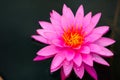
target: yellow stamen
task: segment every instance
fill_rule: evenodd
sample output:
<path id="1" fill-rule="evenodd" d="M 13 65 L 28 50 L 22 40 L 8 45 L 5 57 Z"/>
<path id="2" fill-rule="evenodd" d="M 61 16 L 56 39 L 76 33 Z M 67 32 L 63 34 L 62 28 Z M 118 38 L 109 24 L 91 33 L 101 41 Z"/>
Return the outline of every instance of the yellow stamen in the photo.
<path id="1" fill-rule="evenodd" d="M 66 45 L 74 48 L 78 47 L 82 44 L 84 39 L 84 35 L 80 32 L 82 32 L 82 29 L 77 29 L 79 28 L 76 29 L 73 27 L 70 29 L 65 30 L 63 36 L 62 36 L 64 41 Z"/>

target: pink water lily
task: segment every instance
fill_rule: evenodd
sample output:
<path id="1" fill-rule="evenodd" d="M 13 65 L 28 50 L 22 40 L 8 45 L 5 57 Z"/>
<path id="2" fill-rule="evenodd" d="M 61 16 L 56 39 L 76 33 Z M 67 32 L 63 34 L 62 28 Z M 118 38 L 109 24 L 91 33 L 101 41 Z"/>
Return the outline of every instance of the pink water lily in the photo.
<path id="1" fill-rule="evenodd" d="M 64 4 L 62 12 L 62 15 L 53 10 L 50 14 L 50 19 L 51 23 L 44 21 L 39 21 L 40 26 L 41 24 L 42 29 L 37 29 L 37 35 L 32 35 L 32 39 L 33 38 L 38 41 L 43 43 L 48 44 L 48 45 L 37 52 L 37 56 L 34 59 L 34 61 L 39 61 L 44 60 L 49 58 L 54 57 L 51 64 L 50 71 L 53 72 L 59 69 L 61 69 L 61 80 L 65 80 L 70 74 L 73 69 L 75 73 L 81 80 L 83 78 L 85 70 L 86 71 L 90 74 L 90 76 L 94 78 L 94 80 L 98 80 L 96 72 L 93 65 L 94 65 L 94 62 L 108 66 L 109 66 L 108 62 L 107 62 L 101 57 L 109 57 L 113 56 L 113 53 L 105 47 L 110 45 L 114 43 L 115 41 L 111 39 L 106 37 L 101 37 L 109 30 L 109 26 L 102 26 L 96 27 L 97 24 L 101 16 L 101 13 L 97 13 L 96 15 L 92 16 L 92 13 L 90 12 L 86 15 L 84 15 L 84 10 L 82 5 L 79 7 L 75 15 L 74 17 L 74 15 L 70 8 L 68 7 Z"/>

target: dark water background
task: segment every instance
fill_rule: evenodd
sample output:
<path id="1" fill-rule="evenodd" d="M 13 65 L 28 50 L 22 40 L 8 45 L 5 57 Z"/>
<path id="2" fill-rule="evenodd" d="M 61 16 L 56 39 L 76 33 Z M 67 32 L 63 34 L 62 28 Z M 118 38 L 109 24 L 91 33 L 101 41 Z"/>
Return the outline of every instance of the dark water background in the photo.
<path id="1" fill-rule="evenodd" d="M 60 13 L 61 13 L 62 7 L 64 3 L 71 8 L 74 13 L 75 13 L 78 7 L 82 4 L 83 4 L 85 10 L 85 14 L 91 11 L 95 14 L 98 12 L 102 12 L 102 17 L 99 22 L 98 26 L 101 25 L 109 25 L 111 30 L 109 32 L 106 36 L 114 38 L 117 42 L 111 47 L 107 47 L 111 49 L 112 49 L 114 53 L 114 57 L 110 59 L 105 59 L 112 65 L 109 67 L 104 66 L 97 64 L 95 64 L 95 68 L 98 74 L 98 76 L 99 80 L 120 80 L 120 1 L 118 0 L 0 0 L 0 75 L 3 76 L 4 80 L 60 80 L 59 71 L 56 72 L 51 75 L 49 71 L 50 63 L 52 59 L 49 59 L 45 61 L 39 62 L 34 62 L 32 61 L 35 56 L 36 56 L 36 52 L 40 49 L 46 45 L 39 43 L 38 43 L 31 39 L 31 35 L 34 34 L 36 29 L 40 28 L 39 24 L 38 23 L 39 20 L 49 21 L 49 15 L 50 11 L 54 9 L 55 10 Z M 76 77 L 74 73 L 72 73 L 68 79 L 69 80 L 78 80 L 80 79 Z M 86 72 L 83 80 L 93 80 Z"/>

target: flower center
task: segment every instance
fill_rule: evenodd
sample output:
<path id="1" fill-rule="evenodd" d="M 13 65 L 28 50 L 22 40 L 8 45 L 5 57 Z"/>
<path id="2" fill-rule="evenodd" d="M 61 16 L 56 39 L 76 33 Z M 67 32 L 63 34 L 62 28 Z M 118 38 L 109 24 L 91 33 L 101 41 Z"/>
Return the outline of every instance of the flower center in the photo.
<path id="1" fill-rule="evenodd" d="M 82 29 L 74 29 L 72 26 L 72 28 L 65 31 L 64 30 L 63 36 L 62 36 L 65 43 L 65 45 L 69 46 L 73 48 L 77 48 L 78 47 L 83 43 L 84 39 L 84 35 L 82 33 Z"/>

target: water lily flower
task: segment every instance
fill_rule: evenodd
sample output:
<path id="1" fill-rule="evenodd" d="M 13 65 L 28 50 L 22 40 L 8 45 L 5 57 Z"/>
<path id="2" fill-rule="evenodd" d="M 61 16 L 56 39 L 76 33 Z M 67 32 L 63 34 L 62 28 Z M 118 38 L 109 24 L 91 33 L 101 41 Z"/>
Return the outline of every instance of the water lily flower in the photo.
<path id="1" fill-rule="evenodd" d="M 32 35 L 32 38 L 38 41 L 43 43 L 48 44 L 48 45 L 37 52 L 37 56 L 34 59 L 34 61 L 39 61 L 47 59 L 53 57 L 52 63 L 51 64 L 50 71 L 51 73 L 56 71 L 59 69 L 61 69 L 61 80 L 65 80 L 70 74 L 73 69 L 75 73 L 81 80 L 83 77 L 86 70 L 90 76 L 94 78 L 94 80 L 98 80 L 96 71 L 95 71 L 93 63 L 96 62 L 103 65 L 109 66 L 109 62 L 105 61 L 103 57 L 109 57 L 113 56 L 113 54 L 109 49 L 105 48 L 105 47 L 110 45 L 114 43 L 115 41 L 112 39 L 105 37 L 101 37 L 109 30 L 109 26 L 102 26 L 96 27 L 97 24 L 101 16 L 101 13 L 97 13 L 96 15 L 92 16 L 92 12 L 87 13 L 89 14 L 84 15 L 84 9 L 82 5 L 79 7 L 75 15 L 73 13 L 69 7 L 68 7 L 64 4 L 62 11 L 62 15 L 53 10 L 50 14 L 50 21 L 52 22 L 40 21 L 39 22 L 40 26 L 41 24 L 42 29 L 38 29 L 36 30 L 38 34 L 36 35 Z"/>

